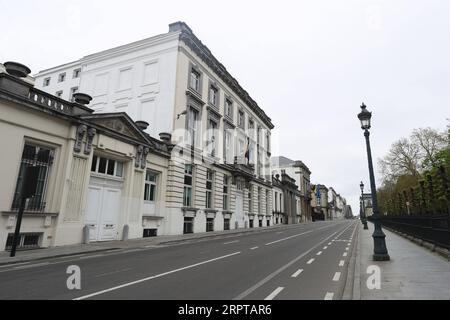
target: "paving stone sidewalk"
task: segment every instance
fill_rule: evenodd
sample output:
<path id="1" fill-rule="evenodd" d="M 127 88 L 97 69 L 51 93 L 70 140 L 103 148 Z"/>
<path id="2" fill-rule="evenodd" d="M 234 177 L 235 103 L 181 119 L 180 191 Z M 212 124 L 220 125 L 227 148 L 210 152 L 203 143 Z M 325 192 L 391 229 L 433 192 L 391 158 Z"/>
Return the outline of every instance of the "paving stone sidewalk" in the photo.
<path id="1" fill-rule="evenodd" d="M 199 241 L 203 239 L 226 238 L 242 234 L 246 234 L 258 232 L 267 232 L 276 229 L 283 229 L 298 226 L 298 225 L 278 225 L 264 228 L 246 229 L 238 229 L 227 231 L 220 231 L 204 233 L 199 233 L 183 235 L 166 236 L 162 236 L 129 240 L 125 241 L 117 241 L 99 242 L 88 244 L 84 244 L 64 246 L 31 250 L 17 251 L 14 258 L 9 257 L 10 252 L 0 252 L 0 265 L 4 265 L 52 258 L 107 251 L 114 250 L 119 250 L 139 248 L 147 248 L 150 246 L 156 246 L 173 245 L 179 243 L 183 243 L 191 241 Z"/>
<path id="2" fill-rule="evenodd" d="M 358 246 L 356 250 L 355 285 L 353 289 L 353 299 L 370 300 L 436 300 L 449 299 L 450 295 L 450 261 L 439 255 L 399 235 L 384 229 L 383 230 L 386 235 L 386 243 L 391 260 L 384 262 L 376 262 L 372 261 L 373 246 L 373 224 L 369 223 L 369 230 L 363 230 L 361 223 L 358 232 Z M 370 275 L 366 270 L 373 265 L 379 266 L 381 270 L 381 289 L 368 290 L 367 281 Z"/>

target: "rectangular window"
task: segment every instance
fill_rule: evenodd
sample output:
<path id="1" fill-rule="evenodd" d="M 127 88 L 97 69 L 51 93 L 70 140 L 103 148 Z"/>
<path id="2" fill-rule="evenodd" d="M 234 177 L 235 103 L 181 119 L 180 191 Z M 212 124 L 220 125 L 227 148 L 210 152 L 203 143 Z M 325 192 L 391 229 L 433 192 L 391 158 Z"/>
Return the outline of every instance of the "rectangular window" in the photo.
<path id="1" fill-rule="evenodd" d="M 184 217 L 184 222 L 183 233 L 185 234 L 189 234 L 193 233 L 193 229 L 194 219 L 193 217 Z"/>
<path id="2" fill-rule="evenodd" d="M 58 91 L 55 93 L 55 97 L 56 96 L 60 98 L 62 97 L 63 93 L 63 91 Z"/>
<path id="3" fill-rule="evenodd" d="M 69 100 L 73 102 L 74 100 L 73 95 L 76 93 L 78 93 L 78 87 L 74 87 L 70 89 L 70 95 Z"/>
<path id="4" fill-rule="evenodd" d="M 81 69 L 79 67 L 77 70 L 76 68 L 73 72 L 73 78 L 79 78 L 81 73 Z"/>
<path id="5" fill-rule="evenodd" d="M 208 169 L 207 171 L 206 178 L 206 202 L 205 206 L 207 209 L 211 209 L 214 207 L 213 200 L 213 182 L 214 174 L 212 170 Z"/>
<path id="6" fill-rule="evenodd" d="M 258 203 L 258 214 L 261 214 L 261 187 L 258 187 L 257 201 Z"/>
<path id="7" fill-rule="evenodd" d="M 39 248 L 40 244 L 40 240 L 42 236 L 42 233 L 21 233 L 18 240 L 17 247 L 19 249 L 26 249 Z M 5 250 L 10 250 L 12 247 L 14 233 L 8 234 Z"/>
<path id="8" fill-rule="evenodd" d="M 208 137 L 208 151 L 209 155 L 214 156 L 212 157 L 216 156 L 217 138 L 216 140 L 217 133 L 217 129 L 218 127 L 217 122 L 211 119 L 209 120 Z"/>
<path id="9" fill-rule="evenodd" d="M 253 187 L 251 186 L 249 186 L 248 199 L 249 213 L 252 213 L 253 212 L 252 201 L 252 191 Z"/>
<path id="10" fill-rule="evenodd" d="M 154 202 L 156 199 L 157 179 L 157 174 L 153 172 L 147 170 L 146 175 L 145 184 L 144 197 L 144 201 Z"/>
<path id="11" fill-rule="evenodd" d="M 22 188 L 24 181 L 25 169 L 29 166 L 37 166 L 39 170 L 38 178 L 34 187 L 36 191 L 35 195 L 29 200 L 26 209 L 30 211 L 44 211 L 46 205 L 45 200 L 45 196 L 47 189 L 49 172 L 52 165 L 53 164 L 54 150 L 48 148 L 26 143 L 24 147 L 20 164 L 19 174 L 17 180 L 12 206 L 12 210 L 18 210 L 20 205 L 20 201 L 22 197 Z"/>
<path id="12" fill-rule="evenodd" d="M 239 110 L 238 115 L 238 127 L 242 128 L 243 130 L 245 127 L 245 115 L 243 111 L 241 110 Z"/>
<path id="13" fill-rule="evenodd" d="M 58 78 L 58 82 L 64 82 L 66 77 L 66 73 L 65 72 L 60 74 L 59 74 Z"/>
<path id="14" fill-rule="evenodd" d="M 229 177 L 225 175 L 224 174 L 223 185 L 223 210 L 229 210 Z"/>
<path id="15" fill-rule="evenodd" d="M 275 207 L 274 208 L 275 210 L 273 211 L 278 212 L 279 212 L 278 209 L 278 194 L 279 193 L 275 192 L 274 197 L 275 201 L 274 202 Z"/>
<path id="16" fill-rule="evenodd" d="M 201 73 L 193 68 L 191 68 L 189 83 L 190 88 L 193 89 L 199 93 L 201 93 Z"/>
<path id="17" fill-rule="evenodd" d="M 50 85 L 51 78 L 49 77 L 48 77 L 44 79 L 43 82 L 43 86 L 45 87 Z"/>
<path id="18" fill-rule="evenodd" d="M 230 219 L 224 219 L 224 230 L 230 230 Z"/>
<path id="19" fill-rule="evenodd" d="M 210 232 L 214 231 L 214 219 L 212 218 L 207 218 L 206 225 L 206 232 Z"/>
<path id="20" fill-rule="evenodd" d="M 190 164 L 186 164 L 185 167 L 184 183 L 183 198 L 183 205 L 186 207 L 191 207 L 193 202 L 192 200 L 193 180 L 193 166 Z"/>
<path id="21" fill-rule="evenodd" d="M 232 120 L 233 118 L 233 103 L 228 97 L 225 101 L 225 116 Z"/>
<path id="22" fill-rule="evenodd" d="M 210 85 L 209 94 L 209 103 L 214 106 L 218 107 L 219 91 L 217 87 L 213 85 Z"/>
<path id="23" fill-rule="evenodd" d="M 102 174 L 110 176 L 119 177 L 123 177 L 123 163 L 112 159 L 104 158 L 106 157 L 101 157 L 94 155 L 93 158 L 91 166 L 91 172 L 97 173 L 98 174 Z"/>
<path id="24" fill-rule="evenodd" d="M 189 111 L 188 126 L 189 142 L 191 146 L 196 146 L 196 144 L 198 133 L 199 112 L 196 110 L 190 107 Z"/>
<path id="25" fill-rule="evenodd" d="M 233 163 L 233 148 L 232 150 L 233 136 L 232 138 L 233 131 L 230 129 L 225 129 L 224 136 L 224 159 L 226 163 Z"/>

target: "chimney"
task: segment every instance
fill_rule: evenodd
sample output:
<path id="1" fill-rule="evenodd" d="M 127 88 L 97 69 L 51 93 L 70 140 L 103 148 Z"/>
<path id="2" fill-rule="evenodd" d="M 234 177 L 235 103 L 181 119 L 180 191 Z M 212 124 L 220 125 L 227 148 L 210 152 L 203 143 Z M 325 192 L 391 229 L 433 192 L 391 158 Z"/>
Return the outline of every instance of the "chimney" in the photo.
<path id="1" fill-rule="evenodd" d="M 149 125 L 149 123 L 145 121 L 141 120 L 142 121 L 136 121 L 135 123 L 138 128 L 143 131 L 147 130 L 147 129 Z"/>
<path id="2" fill-rule="evenodd" d="M 161 141 L 162 141 L 169 144 L 171 143 L 171 134 L 169 133 L 160 133 L 159 136 Z"/>

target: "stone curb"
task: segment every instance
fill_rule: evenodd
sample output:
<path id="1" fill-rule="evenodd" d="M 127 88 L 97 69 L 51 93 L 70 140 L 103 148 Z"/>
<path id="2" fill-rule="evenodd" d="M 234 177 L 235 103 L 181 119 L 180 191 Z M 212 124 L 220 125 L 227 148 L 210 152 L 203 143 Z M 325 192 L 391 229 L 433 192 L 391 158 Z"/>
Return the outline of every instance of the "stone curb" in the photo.
<path id="1" fill-rule="evenodd" d="M 342 300 L 360 300 L 360 254 L 359 256 L 360 248 L 360 242 L 359 240 L 360 228 L 359 224 L 355 233 L 355 242 L 349 262 L 346 281 L 343 294 Z"/>

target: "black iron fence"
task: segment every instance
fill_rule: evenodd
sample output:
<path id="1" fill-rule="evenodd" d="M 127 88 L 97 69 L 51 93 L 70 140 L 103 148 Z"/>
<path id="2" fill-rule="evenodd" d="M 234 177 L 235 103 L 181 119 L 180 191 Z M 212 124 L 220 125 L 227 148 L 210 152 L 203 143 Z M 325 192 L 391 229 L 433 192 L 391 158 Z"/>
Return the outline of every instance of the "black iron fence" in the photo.
<path id="1" fill-rule="evenodd" d="M 447 215 L 437 215 L 435 216 L 382 216 L 381 221 L 383 226 L 406 234 L 422 240 L 427 241 L 441 247 L 450 249 L 450 217 Z"/>
<path id="2" fill-rule="evenodd" d="M 432 243 L 436 245 L 450 249 L 450 193 L 449 182 L 450 168 L 441 166 L 433 173 L 429 173 L 424 176 L 424 179 L 420 180 L 418 185 L 409 189 L 399 193 L 389 199 L 385 205 L 385 210 L 381 215 L 381 221 L 384 226 Z"/>

